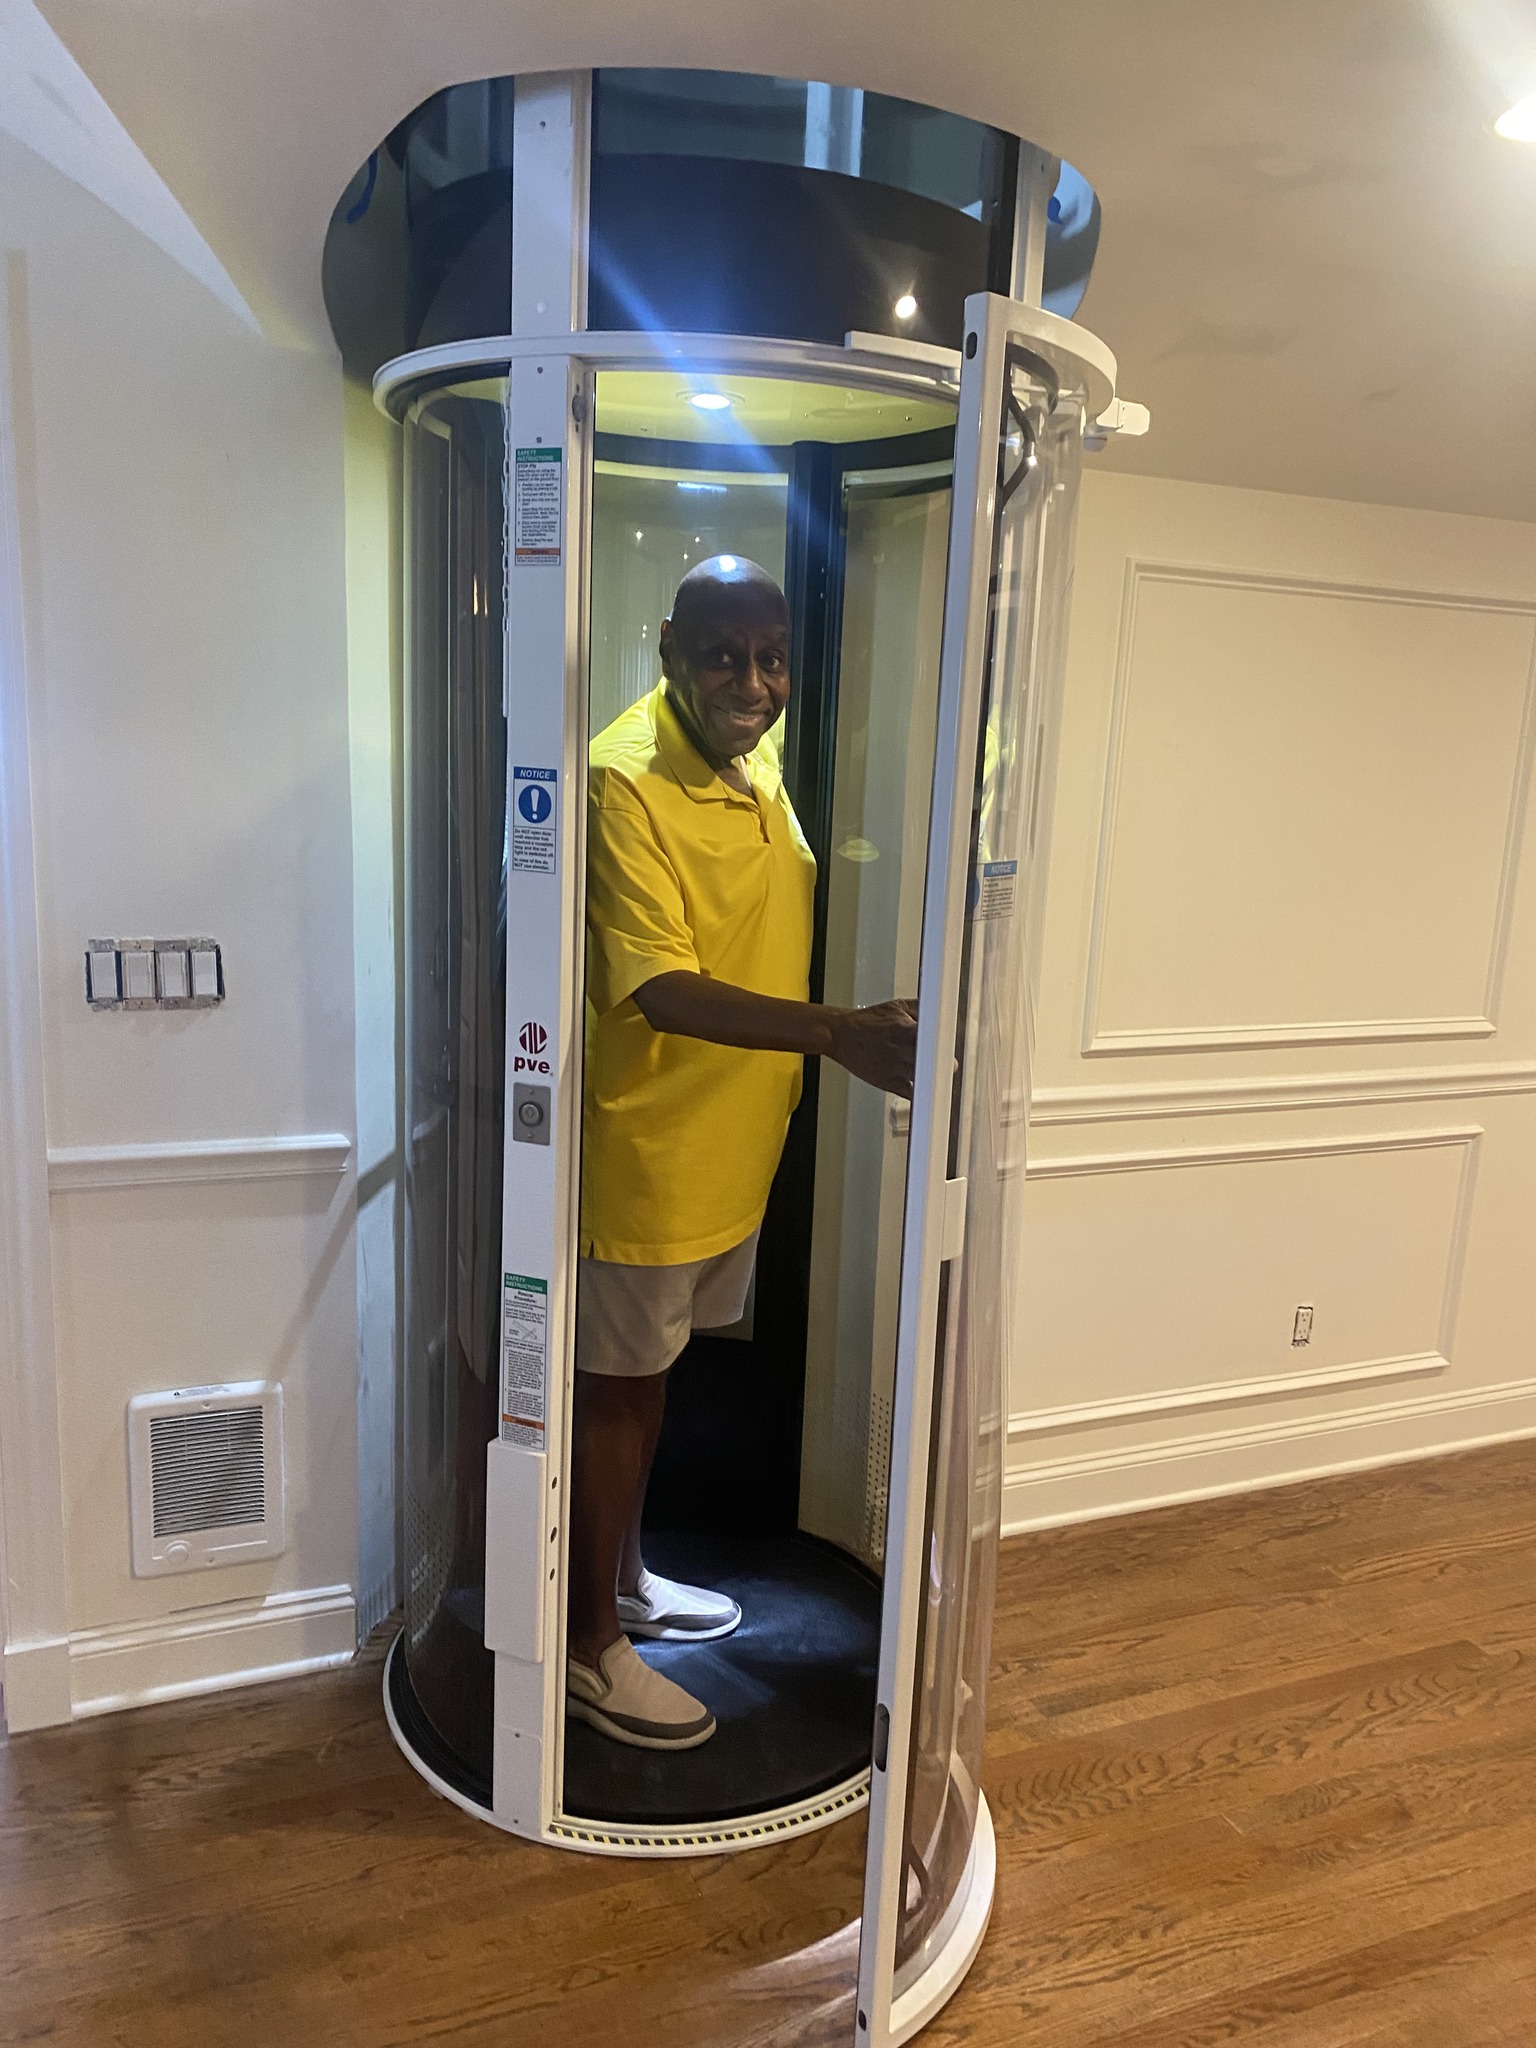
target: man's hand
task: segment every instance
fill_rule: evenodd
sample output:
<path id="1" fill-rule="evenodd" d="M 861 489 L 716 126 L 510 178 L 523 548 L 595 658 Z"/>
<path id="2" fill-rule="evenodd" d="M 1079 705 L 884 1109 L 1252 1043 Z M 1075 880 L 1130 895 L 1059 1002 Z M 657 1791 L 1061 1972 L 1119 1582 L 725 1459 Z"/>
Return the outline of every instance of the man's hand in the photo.
<path id="1" fill-rule="evenodd" d="M 634 1003 L 654 1030 L 752 1050 L 782 1051 L 830 1057 L 859 1079 L 909 1100 L 913 1089 L 916 1043 L 916 1004 L 903 998 L 854 1010 L 765 996 L 690 971 L 676 970 L 658 975 L 635 991 Z"/>
<path id="2" fill-rule="evenodd" d="M 899 999 L 863 1008 L 832 1011 L 830 1056 L 854 1076 L 890 1093 L 910 1100 L 913 1091 L 917 1028 L 915 1004 Z"/>

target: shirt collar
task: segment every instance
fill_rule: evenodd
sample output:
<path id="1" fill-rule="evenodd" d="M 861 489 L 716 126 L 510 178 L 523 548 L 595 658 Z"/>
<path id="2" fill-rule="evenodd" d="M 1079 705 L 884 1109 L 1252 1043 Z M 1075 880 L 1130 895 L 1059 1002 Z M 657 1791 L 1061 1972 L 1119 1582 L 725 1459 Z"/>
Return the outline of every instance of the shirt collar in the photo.
<path id="1" fill-rule="evenodd" d="M 698 802 L 748 801 L 742 792 L 731 789 L 705 760 L 689 738 L 668 696 L 665 678 L 656 687 L 651 696 L 651 718 L 658 749 L 664 761 L 689 796 Z M 774 750 L 766 744 L 766 736 L 750 754 L 741 758 L 749 783 L 765 800 L 772 801 L 781 786 L 782 776 Z"/>

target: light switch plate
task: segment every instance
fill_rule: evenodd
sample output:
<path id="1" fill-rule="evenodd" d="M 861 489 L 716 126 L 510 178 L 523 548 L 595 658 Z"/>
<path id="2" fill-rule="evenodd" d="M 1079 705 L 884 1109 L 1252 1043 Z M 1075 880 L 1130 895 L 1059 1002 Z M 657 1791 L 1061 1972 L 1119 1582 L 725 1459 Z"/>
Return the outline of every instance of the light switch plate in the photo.
<path id="1" fill-rule="evenodd" d="M 86 953 L 87 1001 L 94 1006 L 109 1004 L 116 1005 L 120 999 L 118 972 L 118 954 L 115 946 L 92 944 Z"/>
<path id="2" fill-rule="evenodd" d="M 131 938 L 89 940 L 85 958 L 87 1003 L 95 1009 L 193 1009 L 217 1007 L 225 998 L 222 952 L 217 942 L 205 936 L 165 939 Z"/>
<path id="3" fill-rule="evenodd" d="M 219 948 L 209 945 L 194 945 L 190 951 L 192 982 L 191 991 L 194 999 L 216 1001 L 221 993 Z"/>
<path id="4" fill-rule="evenodd" d="M 120 948 L 120 957 L 122 998 L 125 1003 L 153 1003 L 155 999 L 153 952 L 145 946 Z"/>
<path id="5" fill-rule="evenodd" d="M 169 949 L 156 947 L 156 996 L 162 1003 L 185 1001 L 191 995 L 190 976 L 190 953 L 182 948 Z"/>

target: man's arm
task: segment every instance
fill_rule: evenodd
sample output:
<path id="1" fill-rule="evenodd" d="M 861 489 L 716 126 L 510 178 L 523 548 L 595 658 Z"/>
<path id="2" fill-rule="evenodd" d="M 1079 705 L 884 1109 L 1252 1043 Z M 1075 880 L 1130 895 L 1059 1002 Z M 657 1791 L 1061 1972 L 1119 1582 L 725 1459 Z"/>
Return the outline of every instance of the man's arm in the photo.
<path id="1" fill-rule="evenodd" d="M 695 972 L 671 971 L 657 975 L 634 992 L 635 1003 L 652 1029 L 739 1048 L 826 1056 L 877 1088 L 911 1099 L 916 1045 L 916 1018 L 914 1006 L 901 1000 L 855 1009 L 764 996 Z"/>

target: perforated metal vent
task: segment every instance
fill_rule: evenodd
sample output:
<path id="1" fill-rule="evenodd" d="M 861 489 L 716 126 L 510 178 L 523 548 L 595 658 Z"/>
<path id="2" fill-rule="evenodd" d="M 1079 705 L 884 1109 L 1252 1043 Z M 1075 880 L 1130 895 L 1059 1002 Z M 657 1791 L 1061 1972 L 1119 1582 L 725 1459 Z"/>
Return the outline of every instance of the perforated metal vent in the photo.
<path id="1" fill-rule="evenodd" d="M 250 1382 L 174 1390 L 134 1398 L 128 1413 L 135 1573 L 143 1577 L 275 1555 L 283 1546 L 283 1492 L 280 1388 L 269 1383 Z"/>
<path id="2" fill-rule="evenodd" d="M 265 1520 L 264 1447 L 264 1411 L 258 1406 L 243 1408 L 221 1408 L 157 1417 L 150 1424 L 154 1533 L 156 1537 L 248 1525 Z"/>
<path id="3" fill-rule="evenodd" d="M 892 1402 L 885 1392 L 872 1391 L 870 1398 L 864 1513 L 864 1556 L 877 1567 L 883 1564 L 888 1506 L 888 1488 L 893 1422 Z"/>

